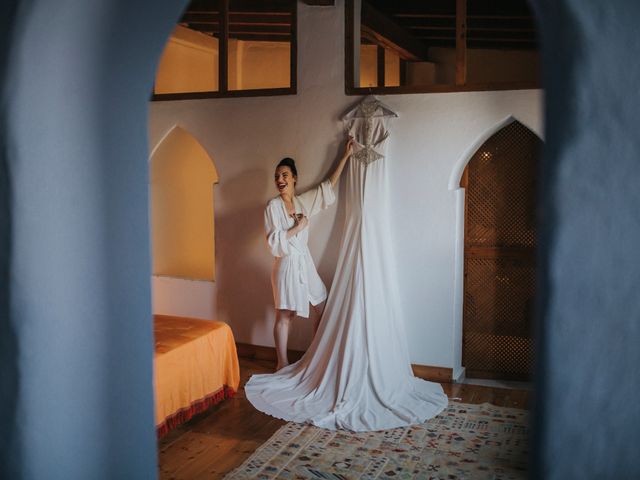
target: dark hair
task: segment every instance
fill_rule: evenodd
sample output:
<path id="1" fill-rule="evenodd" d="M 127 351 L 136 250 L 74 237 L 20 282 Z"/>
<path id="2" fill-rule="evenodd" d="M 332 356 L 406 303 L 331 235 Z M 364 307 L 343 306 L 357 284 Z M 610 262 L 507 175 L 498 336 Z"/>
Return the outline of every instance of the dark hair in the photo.
<path id="1" fill-rule="evenodd" d="M 286 157 L 281 160 L 278 164 L 276 168 L 283 166 L 289 167 L 292 173 L 296 178 L 298 176 L 296 167 L 295 162 L 292 158 Z"/>

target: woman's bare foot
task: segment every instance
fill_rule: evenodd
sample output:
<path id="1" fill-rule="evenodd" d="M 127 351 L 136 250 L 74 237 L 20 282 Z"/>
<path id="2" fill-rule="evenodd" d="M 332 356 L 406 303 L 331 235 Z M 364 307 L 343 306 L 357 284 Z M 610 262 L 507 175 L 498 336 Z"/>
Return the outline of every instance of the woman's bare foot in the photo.
<path id="1" fill-rule="evenodd" d="M 289 365 L 287 362 L 286 364 L 280 365 L 282 364 L 277 364 L 276 366 L 276 370 L 275 370 L 276 372 Z"/>

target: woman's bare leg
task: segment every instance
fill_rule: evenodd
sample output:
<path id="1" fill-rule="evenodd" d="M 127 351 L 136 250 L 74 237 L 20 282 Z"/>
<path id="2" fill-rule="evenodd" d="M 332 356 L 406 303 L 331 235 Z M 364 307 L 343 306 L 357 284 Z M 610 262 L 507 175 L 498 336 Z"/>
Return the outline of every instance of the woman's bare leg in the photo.
<path id="1" fill-rule="evenodd" d="M 289 364 L 287 354 L 287 348 L 289 328 L 291 320 L 295 315 L 295 311 L 283 310 L 276 310 L 276 318 L 274 326 L 274 336 L 277 358 L 276 372 Z"/>
<path id="2" fill-rule="evenodd" d="M 323 301 L 317 305 L 313 306 L 315 313 L 313 321 L 313 335 L 315 338 L 322 316 L 325 307 L 326 301 Z"/>

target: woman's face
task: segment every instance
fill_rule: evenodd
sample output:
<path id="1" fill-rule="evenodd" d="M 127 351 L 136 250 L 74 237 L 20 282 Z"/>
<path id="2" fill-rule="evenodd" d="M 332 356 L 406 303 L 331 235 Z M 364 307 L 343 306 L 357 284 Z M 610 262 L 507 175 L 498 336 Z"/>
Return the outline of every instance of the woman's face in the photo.
<path id="1" fill-rule="evenodd" d="M 291 171 L 290 167 L 286 166 L 281 166 L 276 169 L 274 178 L 276 187 L 280 195 L 286 194 L 293 195 L 295 190 L 295 184 L 296 178 Z"/>

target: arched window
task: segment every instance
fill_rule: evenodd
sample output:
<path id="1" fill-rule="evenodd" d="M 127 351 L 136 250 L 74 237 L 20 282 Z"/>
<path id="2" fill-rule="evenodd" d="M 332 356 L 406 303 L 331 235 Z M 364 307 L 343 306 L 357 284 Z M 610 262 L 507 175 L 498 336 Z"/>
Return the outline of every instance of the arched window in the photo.
<path id="1" fill-rule="evenodd" d="M 206 151 L 194 137 L 180 127 L 174 127 L 153 152 L 150 163 L 152 252 L 153 256 L 153 275 L 210 280 L 215 280 L 214 213 L 214 200 L 213 187 L 218 181 L 218 175 L 213 161 Z"/>

